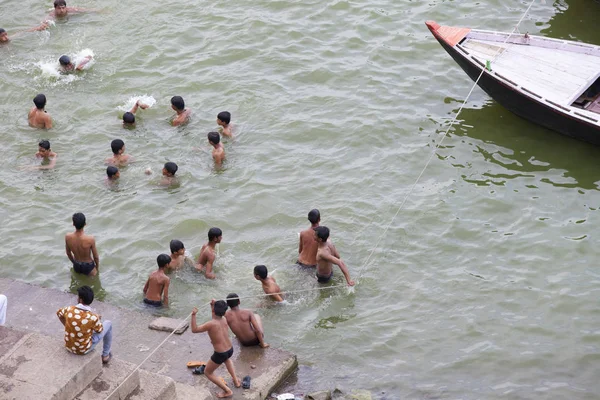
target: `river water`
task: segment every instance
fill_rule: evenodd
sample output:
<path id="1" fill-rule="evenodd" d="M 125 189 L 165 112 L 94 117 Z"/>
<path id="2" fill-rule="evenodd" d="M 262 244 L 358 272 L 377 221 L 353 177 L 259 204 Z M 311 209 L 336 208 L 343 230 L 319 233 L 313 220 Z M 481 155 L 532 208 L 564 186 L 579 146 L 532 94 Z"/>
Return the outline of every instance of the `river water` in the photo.
<path id="1" fill-rule="evenodd" d="M 600 274 L 596 261 L 600 199 L 599 148 L 564 137 L 517 118 L 477 89 L 412 192 L 412 186 L 472 84 L 422 24 L 429 18 L 443 24 L 510 31 L 530 2 L 493 0 L 488 2 L 426 1 L 229 1 L 93 2 L 83 0 L 70 6 L 100 7 L 101 12 L 73 16 L 45 32 L 24 34 L 0 48 L 0 137 L 4 161 L 0 170 L 1 276 L 64 290 L 91 283 L 100 299 L 125 307 L 141 309 L 142 285 L 171 239 L 180 238 L 195 257 L 212 225 L 224 229 L 216 268 L 217 280 L 210 282 L 187 269 L 172 276 L 170 316 L 186 317 L 192 307 L 234 291 L 243 296 L 260 295 L 261 288 L 251 275 L 254 264 L 266 264 L 285 291 L 317 288 L 310 272 L 295 267 L 298 231 L 308 226 L 307 211 L 317 207 L 353 277 L 362 276 L 354 291 L 341 288 L 290 295 L 290 305 L 276 308 L 258 297 L 241 302 L 263 316 L 269 343 L 297 354 L 301 368 L 284 389 L 297 392 L 334 387 L 370 389 L 379 398 L 528 399 L 597 399 L 600 391 Z M 600 4 L 590 0 L 535 3 L 519 31 L 600 44 Z M 75 277 L 64 253 L 64 234 L 72 230 L 70 216 L 79 210 L 88 216 L 87 231 L 96 236 L 101 260 L 99 279 Z M 3 27 L 10 33 L 38 24 L 51 2 L 5 0 L 0 3 Z M 222 110 L 232 111 L 237 137 L 224 143 L 228 158 L 223 170 L 213 168 L 205 133 L 216 128 L 215 117 Z M 120 185 L 110 190 L 104 185 L 105 164 L 113 138 L 122 138 L 136 162 L 123 170 Z M 54 74 L 57 57 L 92 50 L 96 63 L 78 76 L 66 78 Z M 26 114 L 36 93 L 44 92 L 56 126 L 48 132 L 28 128 Z M 124 130 L 117 110 L 139 94 L 154 97 L 156 105 L 139 113 L 136 130 Z M 48 138 L 59 157 L 55 171 L 27 171 L 40 138 Z M 142 172 L 149 166 L 157 173 L 167 160 L 179 163 L 180 186 L 163 188 Z M 182 95 L 193 112 L 191 124 L 178 128 L 170 127 L 170 96 Z M 338 270 L 334 283 L 344 283 Z M 407 194 L 407 202 L 391 223 Z"/>

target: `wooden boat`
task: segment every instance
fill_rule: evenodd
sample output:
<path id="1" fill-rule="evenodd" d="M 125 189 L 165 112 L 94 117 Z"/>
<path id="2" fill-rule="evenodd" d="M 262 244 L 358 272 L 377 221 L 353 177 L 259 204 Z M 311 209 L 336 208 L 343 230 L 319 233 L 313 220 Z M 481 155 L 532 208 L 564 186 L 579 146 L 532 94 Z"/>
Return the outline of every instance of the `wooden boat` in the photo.
<path id="1" fill-rule="evenodd" d="M 572 137 L 595 144 L 600 146 L 600 46 L 524 34 L 514 34 L 445 26 L 441 26 L 433 21 L 427 21 L 426 25 L 438 41 L 474 82 L 484 70 L 478 85 L 496 101 L 514 113 L 533 122 Z"/>

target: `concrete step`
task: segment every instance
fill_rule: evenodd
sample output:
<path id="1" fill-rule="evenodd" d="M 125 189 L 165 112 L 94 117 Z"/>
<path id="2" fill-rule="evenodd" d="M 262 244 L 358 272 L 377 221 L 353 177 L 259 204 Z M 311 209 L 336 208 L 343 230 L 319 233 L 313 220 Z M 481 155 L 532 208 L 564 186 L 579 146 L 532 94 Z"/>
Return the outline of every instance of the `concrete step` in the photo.
<path id="1" fill-rule="evenodd" d="M 208 388 L 204 386 L 192 386 L 179 382 L 175 382 L 177 397 L 178 400 L 186 400 L 190 399 L 197 400 L 206 400 L 213 399 L 212 395 Z"/>
<path id="2" fill-rule="evenodd" d="M 9 333 L 10 328 L 2 327 L 0 334 L 3 349 L 9 349 L 0 357 L 0 399 L 27 399 L 34 398 L 38 400 L 50 399 L 55 400 L 71 400 L 95 379 L 102 371 L 101 354 L 95 351 L 85 356 L 80 356 L 69 353 L 65 348 L 61 339 L 53 338 L 36 333 L 30 334 L 13 330 Z"/>
<path id="3" fill-rule="evenodd" d="M 172 400 L 177 399 L 176 389 L 174 380 L 168 377 L 149 372 L 141 369 L 139 371 L 139 377 L 140 383 L 139 387 L 130 394 L 127 398 L 127 400 Z"/>
<path id="4" fill-rule="evenodd" d="M 132 374 L 136 367 L 135 365 L 118 359 L 113 358 L 108 364 L 103 366 L 102 371 L 98 377 L 92 381 L 90 385 L 77 395 L 74 400 L 124 400 L 133 392 L 140 387 L 140 382 L 139 373 L 137 370 Z M 121 385 L 117 391 L 113 392 L 119 385 Z"/>

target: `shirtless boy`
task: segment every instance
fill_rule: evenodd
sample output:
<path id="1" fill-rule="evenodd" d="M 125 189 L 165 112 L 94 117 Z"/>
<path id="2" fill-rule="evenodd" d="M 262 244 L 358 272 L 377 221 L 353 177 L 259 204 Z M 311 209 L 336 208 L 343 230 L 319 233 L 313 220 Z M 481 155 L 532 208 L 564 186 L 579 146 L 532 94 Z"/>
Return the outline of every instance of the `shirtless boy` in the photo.
<path id="1" fill-rule="evenodd" d="M 206 278 L 211 279 L 215 279 L 215 275 L 213 272 L 213 266 L 215 259 L 216 255 L 215 248 L 217 244 L 221 242 L 222 238 L 222 232 L 220 228 L 212 227 L 208 232 L 208 242 L 202 246 L 196 265 L 196 270 L 200 272 L 205 271 Z"/>
<path id="2" fill-rule="evenodd" d="M 120 177 L 120 172 L 117 167 L 110 165 L 112 166 L 108 166 L 106 171 L 107 175 L 107 181 L 110 182 L 116 182 Z"/>
<path id="3" fill-rule="evenodd" d="M 73 264 L 75 272 L 84 274 L 90 276 L 95 276 L 99 269 L 99 259 L 94 236 L 84 234 L 84 228 L 86 224 L 86 219 L 84 213 L 75 213 L 72 218 L 75 228 L 75 232 L 66 234 L 65 239 L 66 249 L 66 253 L 69 259 Z"/>
<path id="4" fill-rule="evenodd" d="M 122 139 L 116 139 L 111 142 L 111 149 L 113 153 L 113 156 L 106 159 L 105 164 L 113 165 L 118 167 L 119 166 L 125 166 L 134 159 L 131 156 L 125 153 L 125 145 Z"/>
<path id="5" fill-rule="evenodd" d="M 171 271 L 180 269 L 183 267 L 185 259 L 185 248 L 183 243 L 179 240 L 174 239 L 170 241 L 171 258 L 171 262 L 168 267 L 167 271 Z"/>
<path id="6" fill-rule="evenodd" d="M 262 348 L 266 348 L 270 346 L 264 342 L 264 332 L 261 319 L 258 315 L 249 310 L 244 310 L 239 308 L 240 302 L 239 297 L 236 293 L 232 293 L 227 296 L 227 304 L 230 308 L 225 315 L 229 327 L 243 346 L 255 346 L 259 345 Z"/>
<path id="7" fill-rule="evenodd" d="M 41 158 L 43 164 L 38 166 L 32 167 L 34 169 L 45 170 L 52 169 L 55 167 L 58 155 L 50 149 L 50 142 L 47 140 L 41 140 L 38 145 L 38 152 L 35 154 L 36 158 Z"/>
<path id="8" fill-rule="evenodd" d="M 257 265 L 254 269 L 254 275 L 255 279 L 261 282 L 264 293 L 269 295 L 270 298 L 277 302 L 282 302 L 284 300 L 281 294 L 281 290 L 273 277 L 269 277 L 267 268 L 263 265 Z"/>
<path id="9" fill-rule="evenodd" d="M 180 96 L 175 96 L 171 98 L 172 109 L 177 112 L 171 121 L 173 126 L 178 126 L 188 122 L 191 112 L 191 110 L 185 108 L 185 104 L 183 98 Z"/>
<path id="10" fill-rule="evenodd" d="M 233 349 L 231 341 L 229 337 L 227 321 L 223 317 L 227 310 L 227 304 L 224 300 L 215 301 L 214 298 L 211 302 L 212 319 L 198 327 L 196 320 L 197 308 L 192 309 L 191 326 L 192 333 L 200 333 L 207 332 L 213 345 L 214 351 L 204 370 L 206 377 L 223 391 L 217 394 L 217 398 L 225 398 L 233 395 L 232 390 L 213 373 L 217 370 L 221 364 L 225 363 L 227 369 L 232 378 L 234 385 L 239 388 L 241 384 L 236 375 L 233 363 L 231 359 L 233 353 Z"/>
<path id="11" fill-rule="evenodd" d="M 1 28 L 0 29 L 0 43 L 8 43 L 10 40 L 7 33 L 5 29 Z"/>
<path id="12" fill-rule="evenodd" d="M 324 226 L 318 226 L 314 232 L 315 238 L 318 243 L 318 248 L 316 257 L 317 263 L 317 269 L 316 276 L 319 283 L 328 283 L 333 276 L 332 264 L 337 265 L 343 273 L 349 287 L 350 286 L 354 286 L 355 282 L 351 280 L 348 269 L 344 262 L 341 260 L 340 256 L 332 242 L 328 240 L 329 236 L 329 229 Z"/>
<path id="13" fill-rule="evenodd" d="M 297 264 L 304 267 L 316 267 L 316 257 L 318 246 L 314 233 L 315 229 L 319 226 L 320 220 L 320 213 L 318 209 L 313 209 L 308 214 L 308 219 L 311 223 L 311 227 L 304 230 L 300 233 L 299 242 L 299 248 L 298 250 L 299 254 Z"/>
<path id="14" fill-rule="evenodd" d="M 233 137 L 232 131 L 232 128 L 230 124 L 231 116 L 230 112 L 227 111 L 223 111 L 218 114 L 216 123 L 222 128 L 222 135 L 231 138 Z"/>
<path id="15" fill-rule="evenodd" d="M 166 162 L 162 170 L 163 179 L 162 179 L 160 184 L 166 186 L 172 185 L 173 184 L 177 182 L 177 179 L 175 175 L 178 169 L 178 167 L 176 163 L 172 162 Z"/>
<path id="16" fill-rule="evenodd" d="M 58 18 L 61 19 L 67 17 L 69 13 L 80 13 L 84 12 L 93 11 L 75 7 L 67 7 L 65 0 L 55 0 L 53 6 L 54 4 L 54 9 L 38 27 L 30 29 L 33 31 L 39 31 L 47 29 L 49 26 L 49 22 L 54 20 Z"/>
<path id="17" fill-rule="evenodd" d="M 69 56 L 64 55 L 59 58 L 59 63 L 61 67 L 61 72 L 65 73 L 83 70 L 84 66 L 88 64 L 93 57 L 90 55 L 87 56 L 76 65 L 71 60 Z"/>
<path id="18" fill-rule="evenodd" d="M 45 111 L 46 99 L 45 94 L 39 94 L 34 97 L 33 101 L 35 105 L 30 111 L 28 115 L 28 121 L 30 126 L 36 128 L 52 129 L 52 120 L 49 114 Z"/>
<path id="19" fill-rule="evenodd" d="M 212 155 L 214 161 L 216 165 L 221 165 L 225 157 L 224 147 L 220 141 L 220 136 L 218 132 L 209 132 L 207 136 L 209 142 L 213 147 Z"/>
<path id="20" fill-rule="evenodd" d="M 168 296 L 168 291 L 170 282 L 170 278 L 165 275 L 165 269 L 168 268 L 172 258 L 166 254 L 160 254 L 157 258 L 158 270 L 151 273 L 143 289 L 144 294 L 144 298 L 143 302 L 146 304 L 159 307 L 163 305 L 168 306 L 169 299 Z"/>
<path id="21" fill-rule="evenodd" d="M 124 113 L 123 118 L 122 116 L 123 122 L 123 126 L 126 127 L 135 127 L 135 114 L 139 108 L 143 109 L 147 109 L 148 105 L 141 103 L 138 99 L 135 104 L 130 111 Z"/>

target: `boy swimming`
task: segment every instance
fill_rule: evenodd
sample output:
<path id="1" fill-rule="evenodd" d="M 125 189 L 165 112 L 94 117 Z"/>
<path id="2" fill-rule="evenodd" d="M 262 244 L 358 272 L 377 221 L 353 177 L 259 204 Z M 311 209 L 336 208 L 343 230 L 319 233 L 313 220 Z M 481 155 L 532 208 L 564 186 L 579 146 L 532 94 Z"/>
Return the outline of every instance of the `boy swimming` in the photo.
<path id="1" fill-rule="evenodd" d="M 42 163 L 47 163 L 37 166 L 31 167 L 31 169 L 35 169 L 44 170 L 52 169 L 55 167 L 56 163 L 58 157 L 56 153 L 51 150 L 50 146 L 50 142 L 47 140 L 41 140 L 38 144 L 38 152 L 36 152 L 35 156 L 42 159 Z"/>
<path id="2" fill-rule="evenodd" d="M 125 153 L 125 145 L 122 139 L 114 139 L 111 143 L 111 149 L 113 153 L 113 156 L 106 159 L 105 164 L 117 166 L 124 166 L 133 161 L 133 158 L 129 155 Z"/>
<path id="3" fill-rule="evenodd" d="M 230 125 L 231 118 L 231 114 L 227 111 L 222 111 L 224 112 L 220 112 L 217 116 L 217 123 L 222 129 L 222 135 L 231 138 L 233 137 L 232 131 L 232 127 Z"/>
<path id="4" fill-rule="evenodd" d="M 225 157 L 224 147 L 220 141 L 220 136 L 218 132 L 209 132 L 207 136 L 210 145 L 213 146 L 212 156 L 214 161 L 217 166 L 221 165 Z"/>
<path id="5" fill-rule="evenodd" d="M 168 268 L 169 271 L 181 269 L 183 267 L 185 259 L 185 248 L 183 243 L 180 240 L 174 239 L 170 241 L 171 258 L 171 262 Z"/>
<path id="6" fill-rule="evenodd" d="M 117 167 L 113 166 L 108 166 L 106 171 L 107 175 L 107 181 L 109 182 L 113 182 L 117 181 L 120 177 L 120 173 Z"/>
<path id="7" fill-rule="evenodd" d="M 178 126 L 188 122 L 191 112 L 191 110 L 185 108 L 185 104 L 183 98 L 180 96 L 173 96 L 171 99 L 172 109 L 177 112 L 171 121 L 172 126 Z"/>
<path id="8" fill-rule="evenodd" d="M 70 57 L 66 55 L 64 55 L 59 58 L 60 69 L 62 73 L 66 73 L 83 70 L 84 66 L 88 64 L 92 60 L 93 56 L 91 55 L 86 56 L 83 60 L 79 61 L 77 64 L 73 63 Z"/>
<path id="9" fill-rule="evenodd" d="M 124 114 L 122 118 L 124 127 L 135 127 L 135 114 L 139 108 L 143 109 L 147 109 L 149 106 L 140 102 L 138 99 L 130 111 L 124 113 Z"/>
<path id="10" fill-rule="evenodd" d="M 169 300 L 168 293 L 170 281 L 170 278 L 164 273 L 166 268 L 168 268 L 172 258 L 166 254 L 160 254 L 157 258 L 158 270 L 152 272 L 149 277 L 143 289 L 144 297 L 143 303 L 154 306 L 162 306 L 163 304 L 168 307 Z"/>
<path id="11" fill-rule="evenodd" d="M 52 120 L 49 114 L 45 111 L 46 99 L 45 94 L 39 94 L 34 97 L 33 101 L 35 105 L 30 111 L 28 115 L 28 122 L 31 127 L 37 128 L 52 129 Z"/>
<path id="12" fill-rule="evenodd" d="M 166 162 L 162 170 L 163 179 L 161 181 L 161 185 L 166 185 L 166 186 L 174 184 L 177 180 L 175 176 L 176 172 L 178 171 L 178 167 L 176 163 L 172 162 Z"/>
<path id="13" fill-rule="evenodd" d="M 281 290 L 273 277 L 268 276 L 268 271 L 265 265 L 257 265 L 254 269 L 254 275 L 255 279 L 261 282 L 264 293 L 269 295 L 270 298 L 279 303 L 284 301 L 284 300 L 281 294 Z"/>

